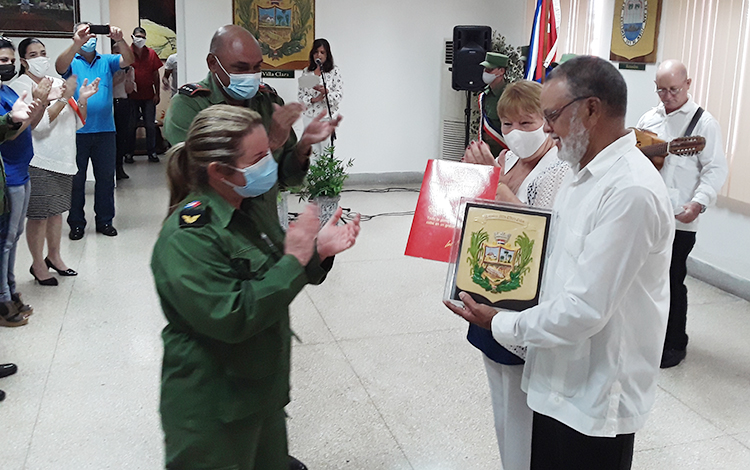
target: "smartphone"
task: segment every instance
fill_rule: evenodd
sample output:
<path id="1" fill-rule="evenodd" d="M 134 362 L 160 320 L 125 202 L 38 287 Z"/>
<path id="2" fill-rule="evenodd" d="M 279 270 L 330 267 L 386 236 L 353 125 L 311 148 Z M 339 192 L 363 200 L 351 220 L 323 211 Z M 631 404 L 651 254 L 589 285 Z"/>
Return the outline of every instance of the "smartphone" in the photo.
<path id="1" fill-rule="evenodd" d="M 107 35 L 111 34 L 110 25 L 93 25 L 93 24 L 89 26 L 90 28 L 90 32 L 91 34 L 100 35 Z"/>

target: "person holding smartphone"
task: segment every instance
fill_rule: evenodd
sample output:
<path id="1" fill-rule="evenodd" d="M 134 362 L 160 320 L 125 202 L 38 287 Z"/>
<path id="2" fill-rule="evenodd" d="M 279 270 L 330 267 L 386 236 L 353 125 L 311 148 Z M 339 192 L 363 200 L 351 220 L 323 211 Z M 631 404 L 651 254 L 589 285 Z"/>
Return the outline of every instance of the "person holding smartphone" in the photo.
<path id="1" fill-rule="evenodd" d="M 112 223 L 115 215 L 114 192 L 116 149 L 116 138 L 113 108 L 113 77 L 116 72 L 132 64 L 134 60 L 133 52 L 123 38 L 123 34 L 120 28 L 106 25 L 102 28 L 84 21 L 74 26 L 73 43 L 56 59 L 55 70 L 65 78 L 76 74 L 79 84 L 87 80 L 89 84 L 99 79 L 99 91 L 89 99 L 86 124 L 77 131 L 77 152 L 76 161 L 78 170 L 74 178 L 71 208 L 67 221 L 70 228 L 69 239 L 76 240 L 83 238 L 86 221 L 84 212 L 86 175 L 89 159 L 93 166 L 95 181 L 95 213 L 96 231 L 107 236 L 117 236 L 117 231 Z M 96 51 L 97 41 L 96 32 L 108 32 L 107 36 L 118 43 L 120 54 L 101 54 Z M 78 100 L 78 90 L 74 96 Z"/>

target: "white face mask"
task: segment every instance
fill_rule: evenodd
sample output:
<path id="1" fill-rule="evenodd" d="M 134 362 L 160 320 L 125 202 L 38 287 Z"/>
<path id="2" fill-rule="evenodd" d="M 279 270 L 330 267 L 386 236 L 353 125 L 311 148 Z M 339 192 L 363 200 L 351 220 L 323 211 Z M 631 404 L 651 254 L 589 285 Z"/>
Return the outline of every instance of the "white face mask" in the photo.
<path id="1" fill-rule="evenodd" d="M 497 80 L 497 76 L 493 74 L 488 72 L 485 70 L 483 73 L 482 78 L 484 83 L 488 85 L 492 83 L 496 78 Z"/>
<path id="2" fill-rule="evenodd" d="M 547 139 L 547 134 L 543 131 L 543 125 L 533 131 L 524 131 L 515 129 L 503 135 L 504 139 L 510 150 L 522 160 L 529 158 L 537 152 Z"/>
<path id="3" fill-rule="evenodd" d="M 141 48 L 145 46 L 146 42 L 146 38 L 142 38 L 133 36 L 132 35 L 133 43 L 137 48 Z"/>
<path id="4" fill-rule="evenodd" d="M 27 68 L 30 74 L 40 78 L 45 77 L 49 69 L 49 65 L 50 61 L 48 57 L 37 57 L 30 59 L 26 59 L 27 64 Z"/>

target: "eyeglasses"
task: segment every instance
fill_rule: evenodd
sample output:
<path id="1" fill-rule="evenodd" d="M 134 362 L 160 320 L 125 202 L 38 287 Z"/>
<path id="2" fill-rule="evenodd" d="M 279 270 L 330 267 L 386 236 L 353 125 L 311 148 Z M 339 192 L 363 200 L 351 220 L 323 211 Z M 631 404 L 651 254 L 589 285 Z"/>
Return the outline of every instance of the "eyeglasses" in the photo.
<path id="1" fill-rule="evenodd" d="M 658 86 L 655 90 L 658 95 L 664 95 L 668 93 L 673 96 L 674 96 L 681 92 L 683 88 L 683 87 L 678 88 L 674 87 L 666 88 L 658 88 Z"/>
<path id="2" fill-rule="evenodd" d="M 590 98 L 592 96 L 583 96 L 574 99 L 569 102 L 557 110 L 548 113 L 544 112 L 544 118 L 548 125 L 552 125 L 559 117 L 564 110 L 569 106 L 574 103 L 581 100 Z"/>

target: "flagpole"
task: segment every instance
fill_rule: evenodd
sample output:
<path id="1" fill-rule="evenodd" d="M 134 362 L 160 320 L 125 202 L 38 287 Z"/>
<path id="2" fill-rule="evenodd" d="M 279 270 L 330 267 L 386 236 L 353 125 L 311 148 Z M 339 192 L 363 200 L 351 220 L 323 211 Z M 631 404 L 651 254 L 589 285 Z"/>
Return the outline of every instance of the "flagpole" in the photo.
<path id="1" fill-rule="evenodd" d="M 540 17 L 540 22 L 542 22 L 542 27 L 539 29 L 542 29 L 542 47 L 538 54 L 541 58 L 544 53 L 546 58 L 547 45 L 548 37 L 548 32 L 547 30 L 549 26 L 548 15 L 548 10 L 549 0 L 543 0 L 542 11 Z M 540 83 L 544 83 L 546 79 L 546 69 L 544 66 L 544 59 L 542 62 L 542 67 L 541 78 Z"/>

